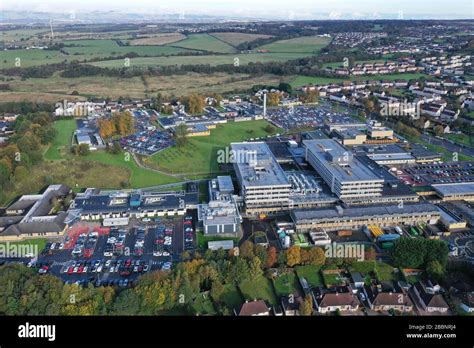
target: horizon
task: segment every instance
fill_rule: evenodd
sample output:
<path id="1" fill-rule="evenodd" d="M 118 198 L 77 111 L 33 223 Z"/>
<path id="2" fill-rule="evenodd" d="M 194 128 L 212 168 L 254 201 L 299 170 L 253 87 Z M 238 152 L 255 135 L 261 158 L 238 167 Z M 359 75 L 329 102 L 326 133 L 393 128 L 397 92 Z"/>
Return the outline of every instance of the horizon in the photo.
<path id="1" fill-rule="evenodd" d="M 10 0 L 3 0 L 0 4 L 0 8 L 3 12 L 2 20 L 9 20 L 8 13 L 15 12 L 37 13 L 55 15 L 67 13 L 75 13 L 79 15 L 90 13 L 108 15 L 126 14 L 147 17 L 159 17 L 179 14 L 183 17 L 188 16 L 218 17 L 228 19 L 259 20 L 288 20 L 292 21 L 313 20 L 388 20 L 399 19 L 470 20 L 474 19 L 474 8 L 472 0 L 457 0 L 448 2 L 441 0 L 422 0 L 415 2 L 408 0 L 402 0 L 396 3 L 384 3 L 374 0 L 361 0 L 356 2 L 345 0 L 335 0 L 330 3 L 320 0 L 298 0 L 294 2 L 262 0 L 256 4 L 250 0 L 231 1 L 211 0 L 200 1 L 198 6 L 193 0 L 175 0 L 171 6 L 165 1 L 137 0 L 132 5 L 127 1 L 120 1 L 104 0 L 99 2 L 91 0 L 85 0 L 72 6 L 59 0 L 40 1 L 36 0 L 25 0 L 20 3 Z"/>

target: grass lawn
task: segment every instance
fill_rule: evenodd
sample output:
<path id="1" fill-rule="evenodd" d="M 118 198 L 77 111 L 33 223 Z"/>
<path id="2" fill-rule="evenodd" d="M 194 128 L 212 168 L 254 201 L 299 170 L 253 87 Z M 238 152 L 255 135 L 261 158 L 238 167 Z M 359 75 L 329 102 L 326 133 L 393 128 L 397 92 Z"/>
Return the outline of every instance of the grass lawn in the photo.
<path id="1" fill-rule="evenodd" d="M 378 280 L 381 281 L 395 281 L 400 280 L 400 273 L 395 273 L 395 271 L 394 267 L 386 263 L 382 262 L 377 262 L 375 267 Z"/>
<path id="2" fill-rule="evenodd" d="M 219 301 L 225 304 L 228 308 L 232 310 L 240 305 L 244 302 L 244 299 L 241 294 L 238 288 L 232 284 L 228 284 L 224 286 L 224 290 L 222 294 L 219 299 Z"/>
<path id="3" fill-rule="evenodd" d="M 327 287 L 338 285 L 343 285 L 344 283 L 339 273 L 323 273 L 323 277 L 324 283 L 326 286 Z"/>
<path id="4" fill-rule="evenodd" d="M 299 284 L 298 279 L 294 272 L 289 272 L 291 273 L 286 273 L 281 275 L 277 278 L 273 280 L 273 282 L 276 294 L 279 297 L 286 295 L 294 294 L 295 292 L 299 292 Z"/>
<path id="5" fill-rule="evenodd" d="M 242 294 L 246 300 L 252 301 L 256 299 L 259 300 L 266 300 L 269 304 L 274 305 L 278 304 L 278 300 L 274 290 L 272 282 L 268 279 L 262 276 L 254 280 L 246 281 L 239 285 Z"/>
<path id="6" fill-rule="evenodd" d="M 204 232 L 198 231 L 200 232 L 196 232 L 197 242 L 199 248 L 202 249 L 207 249 L 207 243 L 211 241 L 234 240 L 234 246 L 237 246 L 238 242 L 240 238 L 238 237 L 233 237 L 235 238 L 230 237 L 216 236 L 204 236 Z"/>
<path id="7" fill-rule="evenodd" d="M 445 134 L 444 137 L 455 142 L 459 144 L 462 144 L 470 146 L 474 145 L 474 137 L 464 134 Z"/>
<path id="8" fill-rule="evenodd" d="M 76 128 L 76 120 L 73 118 L 65 120 L 59 120 L 54 122 L 54 127 L 57 131 L 57 135 L 53 141 L 44 155 L 45 159 L 50 160 L 58 160 L 63 158 L 62 152 L 67 151 L 66 146 L 71 144 L 71 140 L 74 132 Z"/>
<path id="9" fill-rule="evenodd" d="M 195 312 L 200 314 L 215 315 L 216 313 L 213 303 L 209 295 L 209 293 L 202 293 L 198 294 L 192 306 Z"/>
<path id="10" fill-rule="evenodd" d="M 96 161 L 101 163 L 129 169 L 131 174 L 129 181 L 133 189 L 134 188 L 138 188 L 172 183 L 181 181 L 182 180 L 146 169 L 139 167 L 131 157 L 129 161 L 125 161 L 125 157 L 124 154 L 111 154 L 104 151 L 95 151 L 84 157 L 89 161 Z"/>
<path id="11" fill-rule="evenodd" d="M 36 238 L 32 239 L 29 239 L 21 241 L 19 241 L 9 242 L 9 245 L 29 245 L 36 246 L 38 254 L 44 249 L 47 242 L 47 238 Z M 6 242 L 0 242 L 0 244 L 6 244 Z"/>
<path id="12" fill-rule="evenodd" d="M 175 174 L 185 173 L 193 175 L 221 172 L 217 162 L 217 151 L 230 145 L 231 142 L 237 142 L 278 133 L 280 130 L 274 127 L 272 133 L 268 133 L 265 128 L 269 123 L 264 120 L 256 120 L 258 121 L 232 122 L 217 126 L 217 128 L 211 130 L 211 135 L 206 137 L 198 137 L 190 138 L 187 144 L 180 148 L 175 146 L 162 151 L 155 155 L 145 159 L 145 163 L 150 167 L 159 169 L 165 172 Z"/>
<path id="13" fill-rule="evenodd" d="M 320 266 L 310 265 L 305 265 L 303 266 L 299 266 L 295 267 L 297 276 L 300 277 L 305 278 L 310 285 L 314 287 L 321 286 L 323 285 L 323 281 L 322 277 L 320 273 Z"/>

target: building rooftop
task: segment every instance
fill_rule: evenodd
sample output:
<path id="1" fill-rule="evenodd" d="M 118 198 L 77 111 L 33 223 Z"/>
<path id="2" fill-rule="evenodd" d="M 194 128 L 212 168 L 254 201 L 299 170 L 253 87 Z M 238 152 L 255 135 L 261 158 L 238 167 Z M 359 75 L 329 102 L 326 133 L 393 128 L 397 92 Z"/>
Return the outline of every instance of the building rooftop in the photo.
<path id="1" fill-rule="evenodd" d="M 442 184 L 432 185 L 432 186 L 435 191 L 443 196 L 456 195 L 473 195 L 474 193 L 474 182 L 468 182 L 464 183 Z"/>
<path id="2" fill-rule="evenodd" d="M 416 213 L 431 213 L 439 215 L 439 211 L 433 204 L 427 203 L 419 203 L 415 204 L 404 204 L 402 207 L 397 204 L 377 206 L 359 206 L 347 208 L 338 211 L 336 208 L 314 209 L 308 210 L 295 210 L 291 213 L 295 221 L 319 219 L 330 219 L 339 216 L 343 219 L 362 217 L 369 217 L 389 215 L 409 214 Z"/>
<path id="3" fill-rule="evenodd" d="M 376 175 L 370 167 L 365 165 L 353 156 L 351 152 L 335 141 L 331 139 L 320 139 L 318 140 L 307 140 L 303 141 L 304 146 L 321 162 L 322 162 L 329 171 L 342 182 L 359 181 L 376 181 L 383 182 L 383 179 Z"/>
<path id="4" fill-rule="evenodd" d="M 267 144 L 263 142 L 253 142 L 251 143 L 232 143 L 231 146 L 233 152 L 234 162 L 238 177 L 240 177 L 242 182 L 242 186 L 248 187 L 271 186 L 282 186 L 280 185 L 291 186 L 284 172 L 271 152 Z"/>

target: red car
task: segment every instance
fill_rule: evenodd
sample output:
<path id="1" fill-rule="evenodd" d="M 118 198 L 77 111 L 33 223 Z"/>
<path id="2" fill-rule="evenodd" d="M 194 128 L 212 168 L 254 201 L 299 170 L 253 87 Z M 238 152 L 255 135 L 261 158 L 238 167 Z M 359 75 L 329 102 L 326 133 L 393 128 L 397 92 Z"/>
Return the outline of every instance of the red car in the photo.
<path id="1" fill-rule="evenodd" d="M 71 268 L 70 266 L 67 272 L 68 276 L 69 275 L 73 274 L 74 267 L 71 266 Z"/>
<path id="2" fill-rule="evenodd" d="M 83 271 L 84 266 L 81 265 L 78 269 L 77 273 L 82 273 Z"/>

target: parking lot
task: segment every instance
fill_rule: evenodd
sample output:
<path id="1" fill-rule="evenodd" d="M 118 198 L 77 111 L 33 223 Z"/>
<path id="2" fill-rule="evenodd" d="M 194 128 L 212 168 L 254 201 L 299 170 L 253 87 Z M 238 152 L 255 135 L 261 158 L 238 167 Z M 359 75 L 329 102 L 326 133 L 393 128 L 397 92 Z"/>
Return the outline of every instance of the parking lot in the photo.
<path id="1" fill-rule="evenodd" d="M 336 123 L 341 124 L 358 122 L 354 118 L 350 116 L 352 113 L 349 109 L 337 112 L 333 112 L 331 105 L 328 103 L 322 103 L 321 105 L 313 106 L 298 106 L 287 108 L 278 108 L 267 110 L 267 118 L 271 119 L 273 123 L 286 130 L 305 127 L 316 127 L 324 125 L 326 123 Z"/>
<path id="2" fill-rule="evenodd" d="M 195 229 L 193 217 L 189 214 L 184 217 L 174 218 L 146 218 L 142 220 L 133 219 L 127 227 L 102 228 L 96 225 L 80 223 L 72 227 L 61 241 L 49 243 L 36 260 L 21 260 L 31 267 L 37 268 L 40 274 L 49 273 L 59 277 L 67 283 L 74 283 L 86 286 L 91 283 L 96 286 L 109 285 L 126 287 L 132 285 L 140 275 L 157 270 L 170 270 L 174 262 L 179 261 L 183 250 L 195 250 Z"/>

